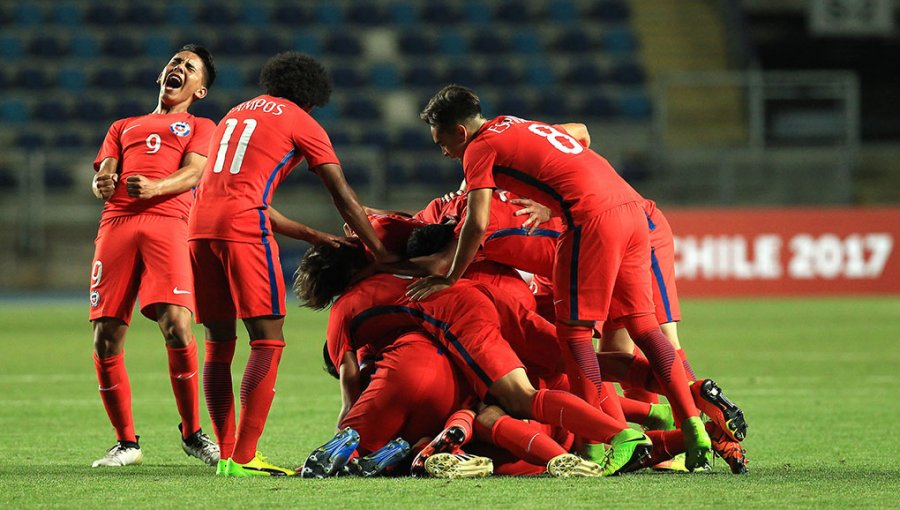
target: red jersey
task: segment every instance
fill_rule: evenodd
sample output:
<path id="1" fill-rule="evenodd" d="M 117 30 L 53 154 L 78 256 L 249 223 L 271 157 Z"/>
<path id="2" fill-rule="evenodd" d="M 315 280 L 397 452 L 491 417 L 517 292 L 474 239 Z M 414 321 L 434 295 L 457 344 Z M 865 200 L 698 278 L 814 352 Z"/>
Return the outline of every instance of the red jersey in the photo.
<path id="1" fill-rule="evenodd" d="M 197 189 L 196 201 L 190 217 L 190 239 L 206 238 L 250 242 L 273 235 L 267 210 L 276 188 L 302 159 L 306 157 L 310 170 L 327 163 L 339 164 L 330 141 L 323 128 L 306 112 L 295 104 L 285 99 L 262 95 L 233 107 L 218 124 L 210 142 L 211 155 Z"/>
<path id="2" fill-rule="evenodd" d="M 492 195 L 490 220 L 476 260 L 489 260 L 532 273 L 552 277 L 553 267 L 556 255 L 556 244 L 561 232 L 564 228 L 560 218 L 553 217 L 530 235 L 527 228 L 521 228 L 528 216 L 514 216 L 521 207 L 509 201 L 523 197 L 505 190 L 495 190 Z M 461 219 L 456 228 L 456 238 L 460 234 L 466 213 L 466 195 L 454 199 L 451 203 L 458 203 L 457 210 Z"/>
<path id="3" fill-rule="evenodd" d="M 554 210 L 571 227 L 593 218 L 599 213 L 623 204 L 644 199 L 623 179 L 603 157 L 584 147 L 560 127 L 503 115 L 485 123 L 469 143 L 463 156 L 463 165 L 468 189 L 491 188 L 502 188 L 533 199 Z"/>
<path id="4" fill-rule="evenodd" d="M 448 202 L 446 202 L 440 197 L 434 199 L 423 209 L 412 216 L 416 219 L 426 223 L 439 224 L 444 223 L 449 220 L 453 222 L 459 222 L 459 204 L 461 198 L 464 205 L 465 201 L 465 195 L 461 195 Z"/>
<path id="5" fill-rule="evenodd" d="M 106 201 L 102 215 L 102 219 L 140 214 L 150 214 L 187 219 L 192 201 L 192 195 L 189 191 L 176 195 L 168 195 L 145 199 L 132 198 L 127 193 L 125 182 L 126 178 L 133 175 L 142 175 L 149 179 L 156 180 L 166 177 L 180 169 L 185 155 L 190 151 L 207 157 L 209 140 L 215 125 L 211 120 L 184 113 L 150 114 L 118 120 L 111 125 L 95 160 L 94 169 L 99 170 L 101 162 L 107 158 L 115 158 L 118 162 L 119 181 L 112 196 Z"/>
<path id="6" fill-rule="evenodd" d="M 413 218 L 394 214 L 369 214 L 368 218 L 375 232 L 376 236 L 383 244 L 388 251 L 394 254 L 404 257 L 406 256 L 407 241 L 414 230 L 428 224 Z M 366 247 L 367 253 L 371 254 Z"/>

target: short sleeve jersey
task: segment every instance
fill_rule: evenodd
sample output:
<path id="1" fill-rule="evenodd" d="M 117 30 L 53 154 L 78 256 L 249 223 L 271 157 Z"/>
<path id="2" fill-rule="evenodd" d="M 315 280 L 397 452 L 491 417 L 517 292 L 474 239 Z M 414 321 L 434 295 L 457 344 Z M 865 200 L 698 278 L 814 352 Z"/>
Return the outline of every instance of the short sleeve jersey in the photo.
<path id="1" fill-rule="evenodd" d="M 463 156 L 463 165 L 468 189 L 491 188 L 502 188 L 537 201 L 552 209 L 561 216 L 568 226 L 575 226 L 611 208 L 630 202 L 641 201 L 642 197 L 625 181 L 603 157 L 580 144 L 560 127 L 509 116 L 501 116 L 486 122 L 469 143 Z"/>
<path id="2" fill-rule="evenodd" d="M 94 168 L 98 171 L 103 160 L 114 157 L 117 161 L 118 184 L 113 194 L 104 206 L 102 217 L 107 218 L 140 214 L 150 214 L 187 219 L 193 198 L 191 191 L 175 195 L 160 196 L 149 199 L 132 198 L 127 193 L 125 181 L 129 176 L 141 175 L 154 181 L 168 176 L 181 168 L 185 154 L 191 152 L 207 157 L 209 139 L 216 125 L 210 120 L 184 112 L 171 114 L 151 114 L 121 119 L 111 125 L 94 162 Z"/>
<path id="3" fill-rule="evenodd" d="M 434 199 L 428 205 L 413 216 L 416 219 L 426 223 L 439 224 L 449 220 L 456 222 L 459 221 L 458 209 L 460 201 L 465 204 L 465 194 L 448 202 L 446 202 L 440 197 Z"/>
<path id="4" fill-rule="evenodd" d="M 190 239 L 207 238 L 248 242 L 257 242 L 273 234 L 267 210 L 277 187 L 299 162 L 306 157 L 310 170 L 327 163 L 340 164 L 325 130 L 305 111 L 295 104 L 285 99 L 262 95 L 233 107 L 217 126 L 210 142 L 210 156 L 197 190 L 195 204 L 190 217 Z"/>
<path id="5" fill-rule="evenodd" d="M 428 224 L 414 218 L 393 214 L 369 214 L 368 218 L 375 232 L 376 236 L 383 244 L 388 251 L 399 256 L 406 257 L 406 252 L 407 242 L 414 229 L 426 226 Z"/>

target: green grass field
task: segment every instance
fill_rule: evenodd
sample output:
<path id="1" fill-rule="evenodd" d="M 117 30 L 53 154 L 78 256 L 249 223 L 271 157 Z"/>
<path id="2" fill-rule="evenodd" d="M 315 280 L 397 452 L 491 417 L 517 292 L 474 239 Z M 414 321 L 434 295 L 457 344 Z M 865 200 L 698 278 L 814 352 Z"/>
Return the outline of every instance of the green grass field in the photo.
<path id="1" fill-rule="evenodd" d="M 145 466 L 94 470 L 90 466 L 115 440 L 101 404 L 91 359 L 92 350 L 86 303 L 1 303 L 0 314 L 0 507 L 163 508 L 348 508 L 361 507 L 440 508 L 767 507 L 898 507 L 900 484 L 898 421 L 900 417 L 900 298 L 857 298 L 853 299 L 686 301 L 680 335 L 698 375 L 714 377 L 744 409 L 751 429 L 745 444 L 751 460 L 749 476 L 733 476 L 720 460 L 711 472 L 687 475 L 642 473 L 607 479 L 558 480 L 541 477 L 449 481 L 400 479 L 223 479 L 181 452 L 177 427 L 178 419 L 167 375 L 165 349 L 155 324 L 139 317 L 133 325 L 125 352 L 133 389 L 135 422 L 145 453 Z M 293 466 L 332 435 L 339 401 L 336 383 L 319 369 L 326 314 L 290 309 L 285 331 L 288 344 L 281 367 L 276 397 L 260 447 L 275 463 Z M 234 377 L 238 382 L 248 349 L 239 348 Z M 203 409 L 205 429 L 210 429 Z"/>

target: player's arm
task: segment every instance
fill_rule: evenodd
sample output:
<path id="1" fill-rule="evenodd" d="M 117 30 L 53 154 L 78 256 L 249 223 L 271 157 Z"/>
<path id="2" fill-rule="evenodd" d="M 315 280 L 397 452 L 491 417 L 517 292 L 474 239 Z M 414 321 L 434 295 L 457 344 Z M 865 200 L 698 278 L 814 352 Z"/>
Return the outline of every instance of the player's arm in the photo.
<path id="1" fill-rule="evenodd" d="M 318 175 L 329 192 L 339 213 L 351 229 L 370 250 L 378 262 L 390 263 L 399 260 L 397 256 L 389 252 L 378 238 L 367 217 L 365 210 L 359 201 L 355 193 L 346 180 L 340 166 L 332 163 L 326 163 L 311 169 Z"/>
<path id="2" fill-rule="evenodd" d="M 95 174 L 92 181 L 92 190 L 94 194 L 98 199 L 107 200 L 111 197 L 115 190 L 115 187 L 118 180 L 118 161 L 116 158 L 108 157 L 101 161 L 98 171 Z"/>
<path id="3" fill-rule="evenodd" d="M 453 285 L 460 279 L 474 258 L 482 242 L 490 220 L 490 205 L 493 192 L 493 188 L 480 188 L 468 191 L 467 198 L 467 207 L 468 211 L 460 233 L 458 244 L 449 270 L 445 276 L 432 276 L 418 280 L 410 284 L 407 294 L 413 300 L 421 300 L 438 291 Z"/>
<path id="4" fill-rule="evenodd" d="M 568 123 L 557 125 L 560 127 L 573 137 L 582 145 L 586 148 L 589 148 L 591 140 L 589 132 L 586 125 L 582 123 Z"/>
<path id="5" fill-rule="evenodd" d="M 342 403 L 342 407 L 338 417 L 337 426 L 339 427 L 345 417 L 360 396 L 362 389 L 361 383 L 360 370 L 355 352 L 349 351 L 344 353 L 339 370 L 339 376 L 341 389 Z"/>
<path id="6" fill-rule="evenodd" d="M 379 265 L 375 268 L 378 272 L 390 272 L 388 273 L 410 276 L 424 276 L 445 274 L 449 271 L 457 249 L 458 240 L 455 239 L 450 242 L 440 251 L 429 255 L 412 258 L 389 264 Z"/>
<path id="7" fill-rule="evenodd" d="M 273 231 L 279 234 L 308 242 L 312 244 L 326 244 L 336 247 L 343 245 L 353 246 L 356 244 L 352 240 L 320 231 L 296 221 L 288 218 L 271 206 L 268 209 L 269 216 Z"/>
<path id="8" fill-rule="evenodd" d="M 195 152 L 187 152 L 184 157 L 182 167 L 171 174 L 159 180 L 153 180 L 141 175 L 132 175 L 126 178 L 126 184 L 128 195 L 134 198 L 149 199 L 158 196 L 178 194 L 188 191 L 195 186 L 199 181 L 207 161 L 207 157 Z"/>

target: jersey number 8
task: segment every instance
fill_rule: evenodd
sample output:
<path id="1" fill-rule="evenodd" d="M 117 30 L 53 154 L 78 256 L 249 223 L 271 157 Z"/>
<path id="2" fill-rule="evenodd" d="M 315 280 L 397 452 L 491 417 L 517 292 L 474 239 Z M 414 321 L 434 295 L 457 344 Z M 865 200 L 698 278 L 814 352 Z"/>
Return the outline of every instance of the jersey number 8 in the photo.
<path id="1" fill-rule="evenodd" d="M 244 155 L 251 136 L 257 125 L 256 119 L 244 119 L 244 128 L 241 132 L 229 171 L 232 175 L 239 173 Z M 228 149 L 228 145 L 238 123 L 238 119 L 230 118 L 225 120 L 226 128 L 220 141 L 213 172 L 218 173 L 222 172 L 226 156 Z"/>
<path id="2" fill-rule="evenodd" d="M 554 148 L 564 153 L 574 155 L 583 152 L 584 148 L 580 143 L 568 134 L 562 132 L 551 126 L 544 124 L 532 124 L 527 128 L 533 133 L 546 138 Z"/>

